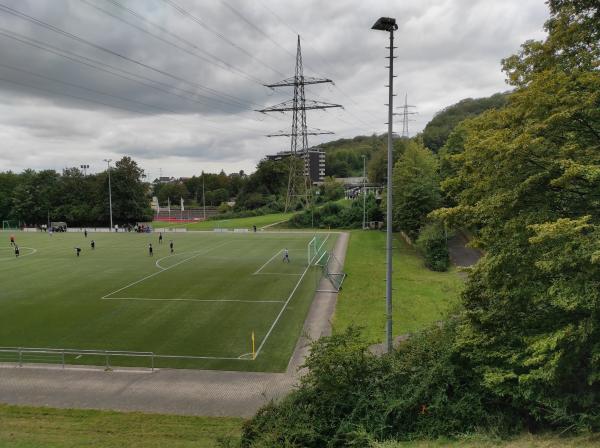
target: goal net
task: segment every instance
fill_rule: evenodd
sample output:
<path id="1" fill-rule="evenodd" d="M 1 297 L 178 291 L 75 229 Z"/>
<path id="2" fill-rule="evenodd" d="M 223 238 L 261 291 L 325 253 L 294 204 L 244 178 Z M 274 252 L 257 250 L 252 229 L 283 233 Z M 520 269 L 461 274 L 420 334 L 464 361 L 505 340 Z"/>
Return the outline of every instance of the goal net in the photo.
<path id="1" fill-rule="evenodd" d="M 9 230 L 18 230 L 19 228 L 19 221 L 15 220 L 3 220 L 2 223 L 2 230 L 6 231 Z"/>
<path id="2" fill-rule="evenodd" d="M 330 282 L 335 291 L 339 291 L 341 288 L 346 275 L 343 271 L 343 265 L 332 252 L 325 251 L 324 255 L 317 261 L 316 265 L 321 267 L 323 276 Z"/>
<path id="3" fill-rule="evenodd" d="M 326 249 L 325 244 L 327 237 L 322 235 L 315 235 L 308 244 L 308 266 L 316 265 L 323 256 L 327 253 Z"/>

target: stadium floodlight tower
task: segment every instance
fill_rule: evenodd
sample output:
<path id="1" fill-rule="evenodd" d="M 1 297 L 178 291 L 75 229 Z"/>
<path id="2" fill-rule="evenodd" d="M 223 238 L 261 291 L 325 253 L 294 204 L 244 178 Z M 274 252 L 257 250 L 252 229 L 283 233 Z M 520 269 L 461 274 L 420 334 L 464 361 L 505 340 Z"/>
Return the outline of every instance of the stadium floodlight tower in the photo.
<path id="1" fill-rule="evenodd" d="M 395 18 L 381 17 L 376 22 L 371 29 L 389 32 L 389 65 L 387 68 L 389 69 L 388 100 L 388 118 L 387 173 L 387 202 L 386 219 L 387 223 L 386 236 L 386 340 L 387 352 L 389 353 L 393 350 L 392 327 L 392 167 L 393 162 L 392 151 L 392 137 L 393 127 L 392 123 L 393 115 L 393 80 L 394 76 L 393 72 L 394 50 L 394 31 L 398 29 Z"/>
<path id="2" fill-rule="evenodd" d="M 108 179 L 109 195 L 109 209 L 110 223 L 110 227 L 109 232 L 113 232 L 113 227 L 112 206 L 112 199 L 111 184 L 110 167 L 110 163 L 113 159 L 103 159 L 103 161 L 107 162 Z"/>

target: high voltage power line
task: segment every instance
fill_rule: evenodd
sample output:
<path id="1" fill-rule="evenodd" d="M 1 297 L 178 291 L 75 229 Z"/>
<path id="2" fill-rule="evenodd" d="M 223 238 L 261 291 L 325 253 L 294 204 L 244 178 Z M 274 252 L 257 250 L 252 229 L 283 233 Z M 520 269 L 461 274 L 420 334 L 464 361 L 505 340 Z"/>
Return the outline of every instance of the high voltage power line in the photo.
<path id="1" fill-rule="evenodd" d="M 56 55 L 76 63 L 81 64 L 96 70 L 111 74 L 111 75 L 134 82 L 159 91 L 164 92 L 195 103 L 205 105 L 206 101 L 200 101 L 191 97 L 182 95 L 171 90 L 182 92 L 213 102 L 217 102 L 234 107 L 239 108 L 239 105 L 216 98 L 209 97 L 196 92 L 173 86 L 169 84 L 149 78 L 143 75 L 137 74 L 79 54 L 30 38 L 0 27 L 0 35 L 16 41 L 39 49 Z M 223 107 L 218 105 L 212 105 L 212 107 Z M 244 107 L 244 109 L 251 110 L 250 108 Z"/>
<path id="2" fill-rule="evenodd" d="M 7 13 L 25 20 L 61 35 L 67 37 L 101 51 L 162 75 L 209 92 L 213 95 L 218 96 L 222 96 L 227 98 L 242 105 L 258 105 L 251 102 L 217 90 L 192 81 L 189 81 L 179 76 L 134 59 L 89 41 L 79 36 L 52 25 L 2 4 L 0 4 L 0 11 Z"/>
<path id="3" fill-rule="evenodd" d="M 220 58 L 202 49 L 193 43 L 183 38 L 163 27 L 147 19 L 140 14 L 114 0 L 104 0 L 126 12 L 146 24 L 166 34 L 192 48 L 193 50 L 166 39 L 143 28 L 99 6 L 88 0 L 80 0 L 80 1 L 97 10 L 121 22 L 153 37 L 171 46 L 187 53 L 219 68 L 236 74 L 263 87 L 264 83 L 258 78 L 232 65 Z"/>
<path id="4" fill-rule="evenodd" d="M 35 77 L 78 89 L 99 95 L 107 96 L 124 102 L 128 102 L 138 104 L 142 106 L 175 115 L 179 115 L 179 113 L 171 109 L 153 105 L 133 99 L 105 92 L 77 84 L 61 80 L 21 68 L 2 63 L 0 63 L 0 67 Z M 80 100 L 99 104 L 114 108 L 125 110 L 147 115 L 153 116 L 154 114 L 142 110 L 126 108 L 87 98 L 84 98 L 63 92 L 59 92 L 53 91 L 37 86 L 16 82 L 0 77 L 0 81 L 11 83 L 34 88 L 61 96 L 66 96 Z M 255 129 L 237 125 L 236 127 L 254 132 L 258 135 L 262 135 Z M 218 123 L 218 121 L 203 118 L 203 120 Z M 176 121 L 182 122 L 180 119 Z"/>
<path id="5" fill-rule="evenodd" d="M 222 34 L 215 30 L 202 20 L 188 11 L 172 0 L 161 0 L 165 3 L 169 5 L 182 15 L 193 21 L 222 40 L 245 54 L 249 57 L 257 62 L 282 76 L 286 76 L 283 73 L 255 56 Z"/>

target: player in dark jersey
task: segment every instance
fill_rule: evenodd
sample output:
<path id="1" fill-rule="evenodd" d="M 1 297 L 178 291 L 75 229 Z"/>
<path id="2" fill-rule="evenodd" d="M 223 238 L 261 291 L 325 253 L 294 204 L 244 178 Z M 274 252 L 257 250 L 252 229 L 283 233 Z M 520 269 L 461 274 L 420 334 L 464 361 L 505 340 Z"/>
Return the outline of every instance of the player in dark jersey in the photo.
<path id="1" fill-rule="evenodd" d="M 170 249 L 170 253 L 173 254 L 174 252 L 174 244 L 172 240 L 170 240 L 169 245 Z"/>
<path id="2" fill-rule="evenodd" d="M 81 248 L 79 247 L 75 247 L 76 255 L 78 257 L 79 257 L 81 252 Z"/>
<path id="3" fill-rule="evenodd" d="M 148 248 L 149 256 L 153 256 L 153 248 L 151 243 L 149 243 Z"/>
<path id="4" fill-rule="evenodd" d="M 163 236 L 161 231 L 159 234 L 159 239 L 158 237 L 159 244 L 162 244 L 163 240 Z"/>
<path id="5" fill-rule="evenodd" d="M 20 250 L 17 244 L 16 246 L 15 244 L 14 248 L 15 256 L 18 258 L 20 254 Z"/>
<path id="6" fill-rule="evenodd" d="M 90 245 L 91 249 L 94 250 L 95 248 L 95 241 L 93 240 L 91 240 Z"/>

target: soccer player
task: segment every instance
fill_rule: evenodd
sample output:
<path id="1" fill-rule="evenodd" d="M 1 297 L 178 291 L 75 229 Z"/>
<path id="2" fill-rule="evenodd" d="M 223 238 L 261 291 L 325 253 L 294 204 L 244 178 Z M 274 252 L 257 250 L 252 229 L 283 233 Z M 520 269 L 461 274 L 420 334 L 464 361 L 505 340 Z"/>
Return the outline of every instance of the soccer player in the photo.
<path id="1" fill-rule="evenodd" d="M 255 225 L 253 225 L 253 230 L 255 234 L 257 231 L 257 226 Z"/>
<path id="2" fill-rule="evenodd" d="M 88 234 L 87 229 L 84 229 L 84 237 L 87 238 Z"/>
<path id="3" fill-rule="evenodd" d="M 150 242 L 148 246 L 149 256 L 153 256 L 153 248 L 151 243 Z"/>
<path id="4" fill-rule="evenodd" d="M 159 244 L 162 244 L 163 240 L 163 236 L 161 231 L 159 234 L 159 239 L 158 237 Z"/>
<path id="5" fill-rule="evenodd" d="M 174 252 L 174 245 L 172 240 L 171 239 L 169 245 L 170 249 L 170 253 L 173 254 Z"/>
<path id="6" fill-rule="evenodd" d="M 75 247 L 76 255 L 78 257 L 80 256 L 81 248 L 79 247 Z"/>
<path id="7" fill-rule="evenodd" d="M 17 244 L 16 246 L 15 244 L 14 248 L 15 256 L 18 258 L 20 254 L 20 250 Z"/>
<path id="8" fill-rule="evenodd" d="M 283 262 L 291 263 L 290 262 L 289 253 L 287 248 L 284 249 L 283 258 Z"/>
<path id="9" fill-rule="evenodd" d="M 14 235 L 10 235 L 10 245 L 14 247 L 16 245 L 15 242 L 15 237 Z"/>
<path id="10" fill-rule="evenodd" d="M 96 249 L 95 248 L 95 241 L 93 240 L 91 240 L 90 245 L 92 250 Z"/>

